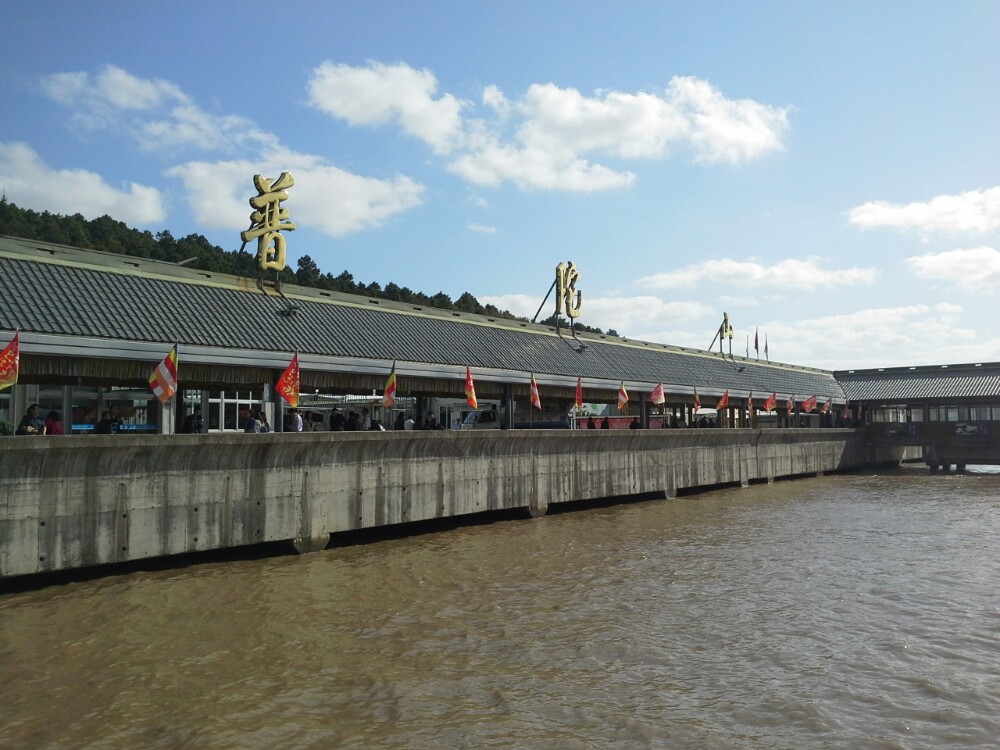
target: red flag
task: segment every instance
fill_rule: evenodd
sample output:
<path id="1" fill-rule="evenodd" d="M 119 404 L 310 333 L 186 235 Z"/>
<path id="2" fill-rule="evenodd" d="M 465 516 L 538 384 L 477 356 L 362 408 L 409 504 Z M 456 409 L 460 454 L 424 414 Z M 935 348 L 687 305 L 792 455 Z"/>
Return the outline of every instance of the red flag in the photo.
<path id="1" fill-rule="evenodd" d="M 808 413 L 815 409 L 817 404 L 817 397 L 813 395 L 802 403 L 803 410 Z"/>
<path id="2" fill-rule="evenodd" d="M 830 413 L 832 406 L 832 396 L 824 404 L 822 408 L 822 413 Z"/>
<path id="3" fill-rule="evenodd" d="M 696 388 L 694 390 L 694 411 L 697 412 L 701 407 L 701 400 Z"/>
<path id="4" fill-rule="evenodd" d="M 277 382 L 276 392 L 284 398 L 292 408 L 297 408 L 299 403 L 300 379 L 299 361 L 297 351 L 288 366 Z"/>
<path id="5" fill-rule="evenodd" d="M 765 401 L 763 405 L 764 411 L 769 412 L 774 410 L 776 406 L 777 400 L 776 393 L 772 393 Z"/>
<path id="6" fill-rule="evenodd" d="M 618 404 L 619 412 L 626 408 L 629 401 L 629 397 L 622 380 L 618 394 Z"/>
<path id="7" fill-rule="evenodd" d="M 537 383 L 533 374 L 531 375 L 530 390 L 530 401 L 532 406 L 540 410 L 541 410 L 541 406 Z"/>
<path id="8" fill-rule="evenodd" d="M 396 372 L 396 362 L 394 361 L 384 389 L 383 398 L 383 406 L 387 408 L 392 406 L 394 403 L 397 387 Z"/>
<path id="9" fill-rule="evenodd" d="M 167 402 L 176 392 L 178 381 L 178 360 L 177 343 L 154 370 L 148 380 L 153 393 L 161 403 Z"/>
<path id="10" fill-rule="evenodd" d="M 786 403 L 786 412 L 790 414 L 790 413 L 794 411 L 795 407 L 795 398 L 793 393 L 789 398 Z"/>
<path id="11" fill-rule="evenodd" d="M 729 403 L 729 394 L 728 389 L 726 389 L 721 399 L 717 402 L 716 410 L 721 410 L 727 408 Z"/>
<path id="12" fill-rule="evenodd" d="M 17 383 L 19 369 L 19 331 L 16 331 L 13 337 L 0 354 L 0 391 Z"/>
<path id="13" fill-rule="evenodd" d="M 659 383 L 652 392 L 649 399 L 650 403 L 657 405 L 663 404 L 665 401 L 664 389 L 662 383 Z"/>
<path id="14" fill-rule="evenodd" d="M 747 409 L 749 413 L 753 413 L 754 409 L 752 390 L 749 395 L 747 405 Z"/>
<path id="15" fill-rule="evenodd" d="M 471 372 L 471 369 L 467 366 L 465 385 L 465 393 L 468 405 L 474 409 L 478 409 L 478 403 L 476 395 L 474 383 Z"/>
<path id="16" fill-rule="evenodd" d="M 576 386 L 575 405 L 578 409 L 583 407 L 583 399 L 582 380 L 581 376 L 578 376 L 578 381 Z"/>

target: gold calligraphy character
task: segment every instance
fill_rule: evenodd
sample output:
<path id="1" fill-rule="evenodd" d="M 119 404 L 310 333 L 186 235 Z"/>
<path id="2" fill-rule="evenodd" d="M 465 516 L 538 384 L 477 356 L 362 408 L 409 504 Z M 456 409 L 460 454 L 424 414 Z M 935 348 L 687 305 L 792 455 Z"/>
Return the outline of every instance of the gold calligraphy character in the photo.
<path id="1" fill-rule="evenodd" d="M 734 329 L 730 323 L 728 314 L 724 312 L 724 316 L 723 323 L 721 327 L 721 334 L 723 338 L 733 339 Z"/>
<path id="2" fill-rule="evenodd" d="M 250 217 L 252 226 L 240 235 L 244 243 L 256 237 L 258 241 L 258 263 L 262 270 L 273 269 L 280 272 L 286 267 L 286 243 L 281 230 L 293 231 L 297 226 L 289 220 L 290 214 L 288 209 L 281 206 L 282 202 L 288 199 L 287 189 L 294 185 L 294 179 L 290 173 L 282 172 L 278 179 L 273 181 L 261 175 L 254 176 L 254 182 L 259 194 L 248 201 L 254 210 Z"/>
<path id="3" fill-rule="evenodd" d="M 565 307 L 565 313 L 571 320 L 580 316 L 582 309 L 582 292 L 574 287 L 581 276 L 571 260 L 566 263 L 560 263 L 556 268 L 556 284 L 557 288 L 556 307 L 556 315 L 560 315 Z"/>

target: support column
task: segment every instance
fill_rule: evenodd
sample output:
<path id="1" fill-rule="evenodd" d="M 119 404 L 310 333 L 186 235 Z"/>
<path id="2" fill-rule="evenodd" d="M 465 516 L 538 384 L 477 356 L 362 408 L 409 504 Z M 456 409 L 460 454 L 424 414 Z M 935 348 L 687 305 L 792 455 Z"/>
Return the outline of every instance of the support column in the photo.
<path id="1" fill-rule="evenodd" d="M 62 410 L 62 419 L 64 432 L 67 436 L 72 434 L 73 412 L 73 385 L 63 387 Z"/>
<path id="2" fill-rule="evenodd" d="M 548 501 L 540 497 L 536 491 L 529 502 L 528 510 L 531 518 L 538 518 L 547 515 Z"/>

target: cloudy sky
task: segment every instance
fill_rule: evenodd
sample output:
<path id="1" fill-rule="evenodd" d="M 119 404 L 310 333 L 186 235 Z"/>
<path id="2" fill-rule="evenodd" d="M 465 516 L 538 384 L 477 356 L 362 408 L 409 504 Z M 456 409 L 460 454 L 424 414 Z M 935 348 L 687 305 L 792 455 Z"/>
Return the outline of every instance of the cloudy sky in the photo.
<path id="1" fill-rule="evenodd" d="M 286 204 L 298 228 L 287 236 L 290 261 L 309 254 L 324 271 L 458 297 L 464 291 L 520 314 L 534 315 L 561 261 L 573 260 L 581 272 L 584 323 L 640 339 L 707 349 L 725 310 L 736 329 L 733 352 L 742 355 L 757 333 L 773 360 L 832 369 L 1000 360 L 994 301 L 1000 282 L 1000 7 L 994 0 L 871 2 L 405 2 L 56 2 L 6 2 L 7 37 L 0 51 L 0 88 L 6 102 L 0 124 L 0 189 L 21 207 L 94 217 L 107 214 L 141 229 L 200 235 L 233 251 L 249 221 L 253 174 L 291 171 L 297 181 Z"/>

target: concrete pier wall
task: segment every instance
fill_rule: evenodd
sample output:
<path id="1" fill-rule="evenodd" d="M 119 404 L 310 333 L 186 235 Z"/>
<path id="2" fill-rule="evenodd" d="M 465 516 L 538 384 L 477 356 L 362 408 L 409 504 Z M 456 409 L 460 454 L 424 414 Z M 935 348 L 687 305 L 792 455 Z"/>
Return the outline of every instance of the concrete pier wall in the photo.
<path id="1" fill-rule="evenodd" d="M 288 539 L 304 552 L 324 547 L 331 533 L 495 510 L 522 508 L 532 515 L 543 515 L 550 504 L 657 492 L 669 497 L 684 488 L 756 481 L 861 467 L 865 459 L 864 436 L 851 430 L 706 430 L 624 431 L 523 431 L 184 435 L 0 438 L 0 578 Z"/>

